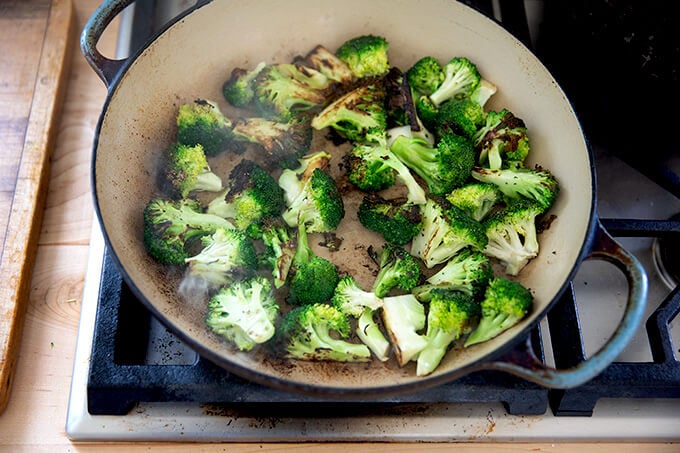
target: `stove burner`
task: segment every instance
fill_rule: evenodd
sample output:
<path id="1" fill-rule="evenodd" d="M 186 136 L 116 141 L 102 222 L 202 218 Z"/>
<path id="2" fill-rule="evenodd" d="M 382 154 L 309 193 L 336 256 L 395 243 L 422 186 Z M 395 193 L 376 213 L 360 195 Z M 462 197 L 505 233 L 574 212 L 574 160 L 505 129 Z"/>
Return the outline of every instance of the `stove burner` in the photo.
<path id="1" fill-rule="evenodd" d="M 653 250 L 654 263 L 659 274 L 664 283 L 671 289 L 676 288 L 680 283 L 680 238 L 676 236 L 662 236 L 655 238 L 652 246 Z M 680 212 L 669 218 L 670 221 L 680 221 Z"/>

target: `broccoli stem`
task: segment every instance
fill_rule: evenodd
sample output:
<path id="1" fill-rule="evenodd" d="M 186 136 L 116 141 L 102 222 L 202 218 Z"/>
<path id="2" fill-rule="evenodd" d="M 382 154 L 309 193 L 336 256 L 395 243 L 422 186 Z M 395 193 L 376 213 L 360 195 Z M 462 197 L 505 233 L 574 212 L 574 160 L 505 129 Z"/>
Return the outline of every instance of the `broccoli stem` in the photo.
<path id="1" fill-rule="evenodd" d="M 206 191 L 215 192 L 219 192 L 222 188 L 222 182 L 220 177 L 215 174 L 211 172 L 205 172 L 198 175 L 194 188 L 194 190 Z"/>
<path id="2" fill-rule="evenodd" d="M 522 319 L 515 316 L 504 313 L 500 313 L 494 317 L 482 317 L 477 327 L 468 337 L 464 344 L 465 347 L 489 340 L 495 337 L 518 322 Z"/>

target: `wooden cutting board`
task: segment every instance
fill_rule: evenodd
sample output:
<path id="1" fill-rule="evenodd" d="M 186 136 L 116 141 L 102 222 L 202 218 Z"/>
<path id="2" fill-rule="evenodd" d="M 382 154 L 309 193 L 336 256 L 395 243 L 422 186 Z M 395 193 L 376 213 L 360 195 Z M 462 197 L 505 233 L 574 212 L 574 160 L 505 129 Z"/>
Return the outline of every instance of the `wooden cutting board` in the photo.
<path id="1" fill-rule="evenodd" d="M 1 0 L 0 5 L 0 413 L 8 402 L 21 336 L 21 330 L 28 300 L 32 271 L 47 190 L 50 155 L 55 143 L 57 128 L 64 96 L 64 81 L 67 77 L 71 51 L 77 46 L 72 0 Z"/>

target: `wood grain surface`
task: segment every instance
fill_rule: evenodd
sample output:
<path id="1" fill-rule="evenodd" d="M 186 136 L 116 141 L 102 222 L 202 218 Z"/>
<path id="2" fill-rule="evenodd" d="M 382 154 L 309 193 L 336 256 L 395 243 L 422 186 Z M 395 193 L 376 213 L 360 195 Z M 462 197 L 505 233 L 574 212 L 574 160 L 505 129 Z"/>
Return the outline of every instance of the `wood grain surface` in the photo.
<path id="1" fill-rule="evenodd" d="M 329 453 L 366 452 L 403 452 L 412 451 L 441 452 L 454 450 L 461 453 L 478 452 L 589 452 L 604 453 L 679 452 L 679 444 L 552 444 L 548 443 L 524 444 L 356 444 L 350 443 L 321 445 L 302 443 L 276 444 L 120 444 L 73 444 L 65 435 L 65 423 L 91 225 L 93 213 L 89 182 L 89 164 L 94 131 L 106 94 L 104 86 L 77 51 L 77 43 L 74 38 L 71 73 L 66 86 L 66 97 L 51 165 L 51 175 L 38 247 L 13 390 L 5 412 L 0 417 L 0 452 L 171 452 L 186 451 L 209 452 L 310 452 L 322 450 Z M 74 0 L 78 30 L 82 29 L 84 23 L 98 4 L 98 0 Z M 100 52 L 112 57 L 115 46 L 115 32 L 106 33 L 99 45 Z"/>

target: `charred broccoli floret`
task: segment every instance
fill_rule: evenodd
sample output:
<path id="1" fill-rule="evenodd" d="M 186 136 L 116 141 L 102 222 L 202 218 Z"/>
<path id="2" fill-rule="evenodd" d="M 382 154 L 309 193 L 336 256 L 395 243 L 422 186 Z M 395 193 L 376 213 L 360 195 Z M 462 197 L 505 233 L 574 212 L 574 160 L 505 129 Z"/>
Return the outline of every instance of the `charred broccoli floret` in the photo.
<path id="1" fill-rule="evenodd" d="M 254 69 L 250 70 L 239 68 L 233 69 L 230 78 L 222 85 L 222 92 L 225 99 L 232 105 L 236 107 L 244 107 L 251 103 L 255 95 L 254 80 L 266 65 L 266 62 L 260 62 Z"/>
<path id="2" fill-rule="evenodd" d="M 216 103 L 206 100 L 198 99 L 192 103 L 184 104 L 179 107 L 176 120 L 177 124 L 177 142 L 189 146 L 202 145 L 204 151 L 207 156 L 215 156 L 227 148 L 232 137 L 231 128 L 231 121 L 223 115 Z"/>
<path id="3" fill-rule="evenodd" d="M 265 343 L 274 336 L 275 330 L 274 324 L 279 308 L 275 301 L 271 286 L 268 280 L 262 277 L 254 277 L 247 280 L 233 282 L 227 287 L 221 288 L 219 292 L 210 298 L 206 317 L 206 324 L 216 333 L 236 345 L 239 350 L 248 351 L 258 344 Z"/>
<path id="4" fill-rule="evenodd" d="M 254 103 L 263 117 L 286 122 L 300 112 L 306 111 L 322 105 L 326 103 L 327 97 L 324 91 L 312 87 L 291 76 L 287 66 L 273 65 L 267 65 L 260 72 L 253 82 L 255 89 Z"/>
<path id="5" fill-rule="evenodd" d="M 420 265 L 417 260 L 402 247 L 390 243 L 386 243 L 377 257 L 380 268 L 373 285 L 372 290 L 378 297 L 385 297 L 391 289 L 398 288 L 404 291 L 410 291 L 417 286 L 421 275 Z"/>
<path id="6" fill-rule="evenodd" d="M 427 346 L 428 342 L 425 336 L 419 333 L 424 329 L 426 321 L 425 308 L 412 294 L 388 297 L 383 299 L 383 306 L 381 311 L 382 319 L 392 344 L 394 353 L 399 365 L 403 366 L 415 358 Z"/>
<path id="7" fill-rule="evenodd" d="M 331 80 L 340 84 L 346 84 L 352 81 L 354 77 L 348 65 L 329 50 L 322 45 L 318 45 L 313 49 L 302 59 L 296 61 L 319 72 Z"/>
<path id="8" fill-rule="evenodd" d="M 276 342 L 281 350 L 285 351 L 285 357 L 297 359 L 316 361 L 368 362 L 372 354 L 366 345 L 351 343 L 345 340 L 349 336 L 351 327 L 348 319 L 342 312 L 331 304 L 316 303 L 293 309 L 284 317 L 278 330 Z M 340 336 L 340 339 L 334 337 L 333 332 Z"/>
<path id="9" fill-rule="evenodd" d="M 198 144 L 194 146 L 185 145 L 175 142 L 168 147 L 165 154 L 165 162 L 164 173 L 165 181 L 173 193 L 179 196 L 179 198 L 186 198 L 190 192 L 197 191 L 219 192 L 222 188 L 222 182 L 221 178 L 212 172 L 204 152 L 202 145 Z"/>
<path id="10" fill-rule="evenodd" d="M 260 236 L 266 248 L 264 256 L 265 261 L 272 267 L 272 274 L 274 278 L 274 284 L 276 288 L 282 287 L 285 283 L 296 252 L 296 244 L 287 227 L 280 217 L 267 217 L 259 224 Z"/>
<path id="11" fill-rule="evenodd" d="M 499 169 L 503 167 L 516 167 L 522 165 L 530 149 L 526 126 L 523 120 L 513 115 L 510 111 L 504 109 L 499 112 L 490 111 L 487 115 L 485 125 L 476 132 L 473 140 L 479 151 L 479 163 L 493 170 Z"/>
<path id="12" fill-rule="evenodd" d="M 515 325 L 526 316 L 531 307 L 533 299 L 531 292 L 518 282 L 511 281 L 501 277 L 496 277 L 490 281 L 481 304 L 481 318 L 477 327 L 468 337 L 465 342 L 465 347 L 483 342 L 495 337 L 504 331 Z"/>
<path id="13" fill-rule="evenodd" d="M 439 106 L 444 102 L 450 99 L 454 99 L 468 97 L 476 90 L 481 81 L 481 77 L 475 64 L 465 57 L 457 57 L 452 59 L 443 66 L 444 75 L 444 79 L 436 91 L 429 96 L 435 106 Z"/>
<path id="14" fill-rule="evenodd" d="M 502 195 L 498 187 L 493 184 L 485 183 L 475 183 L 467 184 L 454 190 L 445 197 L 450 203 L 459 208 L 475 220 L 480 221 L 484 219 L 489 213 L 502 199 Z"/>
<path id="15" fill-rule="evenodd" d="M 431 194 L 442 195 L 451 192 L 454 188 L 462 186 L 470 176 L 470 172 L 475 164 L 475 152 L 470 140 L 460 136 L 450 134 L 442 136 L 435 147 L 421 139 L 401 136 L 395 139 L 390 149 L 405 165 L 421 177 L 426 183 Z"/>
<path id="16" fill-rule="evenodd" d="M 343 43 L 336 51 L 338 58 L 346 63 L 350 69 L 354 77 L 359 78 L 378 76 L 385 74 L 389 69 L 388 49 L 389 45 L 388 41 L 383 37 L 371 35 L 366 35 L 353 38 Z"/>
<path id="17" fill-rule="evenodd" d="M 453 134 L 460 135 L 472 140 L 478 129 L 484 125 L 486 115 L 482 108 L 479 104 L 468 98 L 455 99 L 442 103 L 437 112 L 436 121 L 437 125 L 435 131 L 438 136 Z"/>
<path id="18" fill-rule="evenodd" d="M 156 198 L 149 201 L 146 206 L 143 215 L 144 230 L 143 235 L 145 247 L 150 255 L 157 261 L 167 264 L 184 265 L 186 260 L 190 255 L 189 248 L 193 240 L 215 232 L 218 228 L 233 228 L 233 225 L 221 217 L 204 213 L 202 206 L 196 200 L 184 199 L 178 201 Z"/>
<path id="19" fill-rule="evenodd" d="M 367 194 L 358 209 L 358 219 L 363 226 L 382 235 L 385 240 L 396 245 L 404 246 L 412 240 L 422 227 L 422 220 L 419 205 L 411 204 L 404 199 L 395 199 L 387 200 L 376 194 Z"/>
<path id="20" fill-rule="evenodd" d="M 471 296 L 455 291 L 436 289 L 431 292 L 427 320 L 427 331 L 425 335 L 427 346 L 418 354 L 416 375 L 423 376 L 430 374 L 437 368 L 452 342 L 471 331 L 478 320 L 480 315 L 480 305 Z"/>
<path id="21" fill-rule="evenodd" d="M 428 96 L 435 92 L 443 82 L 445 76 L 443 68 L 437 59 L 431 56 L 425 56 L 418 60 L 407 72 L 407 79 L 410 86 L 420 94 Z"/>
<path id="22" fill-rule="evenodd" d="M 210 288 L 218 288 L 236 280 L 250 277 L 257 267 L 258 261 L 257 255 L 252 241 L 240 230 L 224 228 L 219 228 L 211 236 L 203 236 L 201 240 L 203 248 L 198 254 L 188 258 L 184 261 L 188 264 L 188 279 L 203 281 Z"/>
<path id="23" fill-rule="evenodd" d="M 303 224 L 308 232 L 329 232 L 336 229 L 345 214 L 343 201 L 333 178 L 323 170 L 315 169 L 297 196 L 284 212 L 283 217 L 287 224 L 292 227 L 298 224 Z"/>
<path id="24" fill-rule="evenodd" d="M 384 104 L 385 98 L 384 88 L 378 80 L 371 83 L 360 86 L 336 99 L 327 106 L 313 118 L 311 124 L 314 129 L 319 130 L 329 127 L 333 129 L 349 140 L 356 142 L 363 142 L 374 141 L 385 134 L 387 125 L 386 112 Z"/>
<path id="25" fill-rule="evenodd" d="M 374 318 L 375 312 L 382 307 L 384 301 L 374 293 L 363 290 L 352 276 L 346 276 L 341 278 L 335 289 L 332 300 L 333 305 L 346 315 L 354 317 L 358 319 L 358 323 L 355 332 L 362 342 L 369 347 L 379 360 L 383 361 L 387 360 L 390 347 L 389 341 L 385 337 L 379 327 Z"/>
<path id="26" fill-rule="evenodd" d="M 305 119 L 294 118 L 286 122 L 282 122 L 259 117 L 252 117 L 248 118 L 240 118 L 234 121 L 233 126 L 234 139 L 257 144 L 264 150 L 266 160 L 276 162 L 280 167 L 289 168 L 297 165 L 297 160 L 306 154 L 309 150 L 313 135 L 313 131 L 309 121 Z"/>
<path id="27" fill-rule="evenodd" d="M 494 184 L 508 199 L 519 199 L 523 197 L 536 201 L 545 211 L 551 206 L 557 197 L 559 190 L 558 182 L 548 170 L 544 169 L 529 169 L 524 167 L 492 170 L 481 167 L 474 167 L 471 173 L 472 177 L 479 181 Z"/>
<path id="28" fill-rule="evenodd" d="M 443 200 L 436 201 L 430 200 L 422 207 L 423 225 L 423 230 L 413 239 L 410 252 L 422 259 L 427 267 L 431 268 L 450 259 L 461 250 L 468 246 L 480 251 L 484 249 L 488 241 L 482 224 L 474 220 L 459 209 Z"/>
<path id="29" fill-rule="evenodd" d="M 543 208 L 535 202 L 528 200 L 519 200 L 512 203 L 502 210 L 491 215 L 484 223 L 488 244 L 484 250 L 484 254 L 499 259 L 505 266 L 505 272 L 510 275 L 517 275 L 531 259 L 538 255 L 539 245 L 535 223 L 535 218 L 543 212 Z"/>
<path id="30" fill-rule="evenodd" d="M 339 279 L 337 267 L 331 262 L 315 254 L 309 246 L 307 234 L 303 224 L 299 224 L 298 229 L 298 238 L 297 247 L 288 276 L 289 291 L 287 301 L 294 305 L 307 305 L 319 302 L 330 301 Z"/>
<path id="31" fill-rule="evenodd" d="M 283 191 L 279 186 L 276 180 L 266 171 L 252 160 L 244 159 L 232 169 L 230 175 L 227 189 L 209 203 L 207 213 L 218 215 L 227 219 L 232 219 L 237 228 L 246 229 L 250 224 L 267 216 L 279 215 L 284 207 Z"/>
<path id="32" fill-rule="evenodd" d="M 447 261 L 446 265 L 436 273 L 427 279 L 427 284 L 414 288 L 412 292 L 419 300 L 426 301 L 430 300 L 435 289 L 455 290 L 474 297 L 480 296 L 484 291 L 488 283 L 489 279 L 493 277 L 493 271 L 488 257 L 479 251 L 474 251 L 466 248 Z"/>

